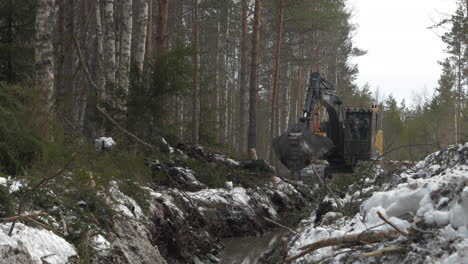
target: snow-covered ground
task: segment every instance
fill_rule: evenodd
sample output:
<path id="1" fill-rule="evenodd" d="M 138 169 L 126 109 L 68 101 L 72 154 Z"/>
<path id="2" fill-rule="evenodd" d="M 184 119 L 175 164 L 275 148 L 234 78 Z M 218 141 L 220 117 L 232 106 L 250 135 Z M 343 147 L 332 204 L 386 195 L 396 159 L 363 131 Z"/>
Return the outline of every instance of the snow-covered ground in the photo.
<path id="1" fill-rule="evenodd" d="M 367 246 L 363 249 L 358 250 L 346 248 L 327 247 L 319 249 L 293 263 L 307 263 L 325 261 L 333 263 L 382 263 L 412 262 L 421 263 L 468 263 L 468 144 L 452 146 L 432 154 L 406 173 L 396 176 L 397 184 L 390 186 L 387 190 L 374 192 L 371 197 L 362 203 L 360 212 L 350 219 L 333 216 L 333 212 L 328 213 L 324 218 L 331 218 L 332 222 L 323 220 L 321 225 L 307 224 L 303 226 L 299 237 L 295 238 L 290 245 L 289 256 L 294 256 L 301 252 L 299 248 L 322 239 L 376 231 L 396 231 L 392 227 L 384 222 L 376 213 L 380 212 L 387 219 L 396 225 L 402 230 L 409 233 L 408 237 L 401 236 L 396 241 Z M 390 246 L 397 246 L 401 249 L 400 253 L 391 254 L 384 257 L 363 257 L 362 253 L 376 250 Z M 310 217 L 306 223 L 313 223 L 314 216 Z"/>
<path id="2" fill-rule="evenodd" d="M 11 223 L 0 225 L 0 258 L 3 263 L 34 263 L 41 264 L 45 263 L 52 264 L 59 264 L 68 263 L 69 257 L 76 256 L 77 254 L 75 248 L 64 239 L 58 236 L 52 232 L 47 230 L 30 227 L 20 223 L 16 224 L 11 237 L 7 235 L 11 227 Z"/>

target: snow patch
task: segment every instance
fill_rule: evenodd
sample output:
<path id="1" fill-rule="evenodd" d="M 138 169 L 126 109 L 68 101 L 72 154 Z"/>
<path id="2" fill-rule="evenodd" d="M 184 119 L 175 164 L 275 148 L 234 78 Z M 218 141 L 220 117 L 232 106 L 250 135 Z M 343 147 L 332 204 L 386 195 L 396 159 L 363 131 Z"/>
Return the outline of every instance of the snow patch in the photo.
<path id="1" fill-rule="evenodd" d="M 17 223 L 14 229 L 11 237 L 7 235 L 12 224 L 0 224 L 0 247 L 7 247 L 16 248 L 23 246 L 31 256 L 33 261 L 38 264 L 46 263 L 55 264 L 59 264 L 68 263 L 68 258 L 77 255 L 75 248 L 64 239 L 58 236 L 51 231 L 33 228 L 25 225 L 21 223 Z"/>
<path id="2" fill-rule="evenodd" d="M 95 139 L 95 147 L 97 151 L 107 150 L 112 148 L 113 146 L 117 144 L 113 139 L 112 137 L 102 137 Z"/>

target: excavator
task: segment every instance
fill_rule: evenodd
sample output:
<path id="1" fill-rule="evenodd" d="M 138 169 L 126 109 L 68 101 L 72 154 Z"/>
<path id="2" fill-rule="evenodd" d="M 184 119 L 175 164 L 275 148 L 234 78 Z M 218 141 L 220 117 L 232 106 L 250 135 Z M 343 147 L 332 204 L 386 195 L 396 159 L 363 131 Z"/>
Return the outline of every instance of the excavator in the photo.
<path id="1" fill-rule="evenodd" d="M 317 72 L 310 73 L 303 111 L 297 123 L 288 129 L 288 131 L 272 140 L 272 145 L 278 159 L 292 174 L 294 179 L 301 180 L 301 170 L 308 166 L 317 162 L 327 163 L 322 172 L 322 177 L 331 177 L 334 173 L 345 172 L 352 172 L 359 161 L 366 161 L 380 158 L 383 153 L 383 133 L 380 127 L 381 117 L 379 108 L 375 105 L 368 108 L 356 107 L 358 108 L 343 107 L 343 103 L 334 87 Z"/>

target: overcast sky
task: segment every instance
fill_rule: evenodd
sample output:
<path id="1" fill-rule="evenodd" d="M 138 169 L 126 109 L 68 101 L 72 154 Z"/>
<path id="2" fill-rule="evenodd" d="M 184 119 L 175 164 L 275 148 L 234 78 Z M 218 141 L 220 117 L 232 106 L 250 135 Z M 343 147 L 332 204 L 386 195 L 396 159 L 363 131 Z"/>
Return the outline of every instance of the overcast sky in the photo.
<path id="1" fill-rule="evenodd" d="M 421 95 L 426 88 L 426 96 L 431 96 L 437 84 L 441 69 L 437 61 L 441 60 L 446 56 L 444 53 L 445 45 L 440 39 L 441 29 L 436 32 L 427 28 L 448 14 L 452 14 L 455 9 L 455 0 L 350 0 L 350 7 L 353 11 L 353 23 L 357 24 L 357 31 L 354 38 L 354 45 L 369 52 L 366 55 L 353 59 L 352 63 L 357 63 L 360 73 L 357 81 L 360 86 L 368 82 L 374 90 L 377 86 L 386 95 L 392 94 L 400 101 L 405 98 L 408 106 L 412 100 L 412 95 L 415 91 Z"/>

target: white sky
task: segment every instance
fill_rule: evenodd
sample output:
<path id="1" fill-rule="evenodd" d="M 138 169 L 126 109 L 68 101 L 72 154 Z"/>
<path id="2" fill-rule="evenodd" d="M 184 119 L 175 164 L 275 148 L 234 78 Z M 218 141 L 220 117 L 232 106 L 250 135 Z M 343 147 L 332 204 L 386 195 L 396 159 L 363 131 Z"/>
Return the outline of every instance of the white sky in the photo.
<path id="1" fill-rule="evenodd" d="M 427 28 L 447 15 L 453 13 L 455 9 L 455 0 L 349 0 L 353 13 L 353 23 L 358 24 L 354 39 L 355 46 L 368 51 L 366 55 L 352 59 L 352 63 L 357 63 L 360 73 L 357 82 L 360 87 L 367 82 L 371 85 L 373 91 L 377 87 L 386 95 L 392 94 L 399 101 L 405 99 L 408 106 L 412 101 L 412 94 L 416 93 L 423 94 L 425 89 L 427 96 L 431 96 L 437 84 L 441 69 L 437 62 L 445 57 L 444 51 L 445 47 L 439 36 L 443 31 L 439 30 L 435 32 Z"/>

